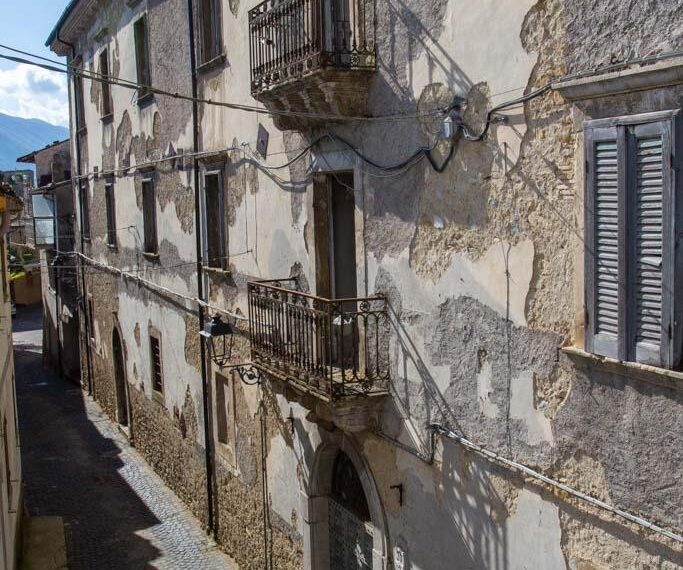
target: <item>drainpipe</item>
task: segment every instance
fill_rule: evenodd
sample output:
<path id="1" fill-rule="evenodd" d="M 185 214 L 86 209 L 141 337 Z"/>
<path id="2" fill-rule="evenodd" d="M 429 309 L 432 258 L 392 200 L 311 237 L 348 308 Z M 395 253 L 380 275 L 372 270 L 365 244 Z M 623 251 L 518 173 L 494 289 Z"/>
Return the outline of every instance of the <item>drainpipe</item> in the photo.
<path id="1" fill-rule="evenodd" d="M 196 64 L 193 0 L 187 0 L 188 14 L 192 92 L 193 148 L 193 165 L 195 197 L 195 220 L 197 263 L 197 299 L 204 300 L 203 274 L 202 261 L 203 256 L 201 234 L 201 211 L 199 164 L 197 156 L 199 149 L 199 112 L 197 98 L 198 94 Z M 217 528 L 214 518 L 214 484 L 215 476 L 213 456 L 213 433 L 210 412 L 210 387 L 207 370 L 206 359 L 207 350 L 204 337 L 200 336 L 201 369 L 202 381 L 202 398 L 204 421 L 204 436 L 208 525 L 209 530 L 216 538 Z M 200 331 L 204 329 L 204 322 L 205 318 L 203 305 L 198 304 L 198 319 Z"/>
<path id="2" fill-rule="evenodd" d="M 85 329 L 86 338 L 85 339 L 88 394 L 93 395 L 93 386 L 90 339 L 89 322 L 87 311 L 85 270 L 81 259 L 80 263 L 81 283 L 82 295 L 81 306 Z M 80 177 L 82 168 L 80 142 L 79 135 L 77 131 L 79 125 L 76 125 L 75 139 L 76 161 L 76 178 L 80 197 L 81 185 Z M 84 255 L 85 247 L 85 242 L 83 234 L 83 222 L 84 218 L 83 201 L 79 199 L 80 225 L 79 229 L 80 239 L 80 251 Z M 76 50 L 74 45 L 60 38 L 61 29 L 56 36 L 57 41 L 67 46 L 71 49 L 71 61 L 73 62 Z M 73 99 L 75 115 L 78 118 L 78 98 L 73 92 Z"/>

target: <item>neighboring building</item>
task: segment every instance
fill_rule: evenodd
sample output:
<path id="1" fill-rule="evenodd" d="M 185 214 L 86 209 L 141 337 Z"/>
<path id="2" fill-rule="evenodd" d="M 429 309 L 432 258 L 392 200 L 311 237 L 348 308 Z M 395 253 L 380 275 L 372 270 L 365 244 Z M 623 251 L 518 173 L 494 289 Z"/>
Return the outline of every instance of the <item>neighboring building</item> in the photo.
<path id="1" fill-rule="evenodd" d="M 4 171 L 0 172 L 0 176 L 8 183 L 16 195 L 22 199 L 24 204 L 24 208 L 22 216 L 13 221 L 10 234 L 10 244 L 17 246 L 25 246 L 30 250 L 33 245 L 33 236 L 32 232 L 33 228 L 31 215 L 30 196 L 30 192 L 33 187 L 34 174 L 31 169 L 20 170 Z"/>
<path id="2" fill-rule="evenodd" d="M 35 164 L 39 186 L 31 192 L 33 234 L 35 247 L 39 252 L 40 274 L 44 275 L 41 294 L 43 306 L 43 356 L 65 377 L 80 383 L 79 319 L 77 273 L 77 261 L 72 254 L 75 243 L 74 226 L 75 218 L 71 171 L 70 139 L 58 141 L 17 159 L 19 162 Z"/>
<path id="3" fill-rule="evenodd" d="M 144 456 L 243 568 L 558 569 L 683 567 L 683 401 L 680 228 L 683 74 L 683 40 L 674 3 L 655 3 L 638 10 L 619 4 L 513 1 L 466 3 L 456 0 L 296 0 L 288 1 L 72 0 L 47 42 L 77 70 L 70 82 L 72 149 L 76 184 L 83 382 Z M 208 318 L 216 311 L 231 325 L 233 335 L 212 338 Z M 589 504 L 551 481 L 602 500 Z M 633 514 L 617 517 L 609 505 Z"/>
<path id="4" fill-rule="evenodd" d="M 20 525 L 22 509 L 22 475 L 16 401 L 16 394 L 12 334 L 12 314 L 9 286 L 8 247 L 8 235 L 13 220 L 21 216 L 22 201 L 9 186 L 0 182 L 0 434 L 1 440 L 0 461 L 0 531 L 2 568 L 12 570 L 17 567 L 16 563 L 21 542 L 20 535 Z"/>

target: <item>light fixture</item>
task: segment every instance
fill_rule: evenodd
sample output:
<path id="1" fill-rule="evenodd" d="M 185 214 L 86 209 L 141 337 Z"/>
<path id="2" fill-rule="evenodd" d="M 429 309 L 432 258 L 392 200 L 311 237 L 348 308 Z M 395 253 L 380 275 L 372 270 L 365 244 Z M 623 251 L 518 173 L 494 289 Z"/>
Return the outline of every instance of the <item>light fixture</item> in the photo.
<path id="1" fill-rule="evenodd" d="M 217 366 L 224 367 L 231 358 L 234 341 L 234 331 L 230 323 L 223 321 L 219 314 L 214 314 L 205 326 L 204 330 L 200 331 L 200 335 L 206 338 L 209 356 Z"/>
<path id="2" fill-rule="evenodd" d="M 240 380 L 246 384 L 251 385 L 260 384 L 261 378 L 259 370 L 250 363 L 227 365 L 232 357 L 235 330 L 229 322 L 223 321 L 220 315 L 216 313 L 211 318 L 204 328 L 199 334 L 206 339 L 209 356 L 214 363 L 221 368 L 225 368 L 235 370 L 239 376 Z"/>

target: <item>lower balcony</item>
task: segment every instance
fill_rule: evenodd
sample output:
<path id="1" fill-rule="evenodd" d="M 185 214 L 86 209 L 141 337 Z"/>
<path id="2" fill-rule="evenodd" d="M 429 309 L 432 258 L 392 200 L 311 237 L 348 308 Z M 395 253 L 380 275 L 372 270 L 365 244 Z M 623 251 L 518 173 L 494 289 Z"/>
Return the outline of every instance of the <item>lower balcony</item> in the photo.
<path id="1" fill-rule="evenodd" d="M 329 422 L 346 431 L 361 431 L 370 427 L 380 411 L 388 389 L 389 377 L 389 321 L 385 299 L 381 297 L 342 299 L 327 299 L 296 291 L 296 280 L 284 279 L 275 281 L 250 282 L 248 286 L 252 360 L 255 366 L 271 380 L 275 390 L 300 403 L 312 412 L 311 418 L 323 422 Z"/>
<path id="2" fill-rule="evenodd" d="M 249 11 L 249 24 L 252 95 L 270 110 L 285 112 L 274 116 L 275 124 L 282 129 L 300 128 L 330 121 L 323 116 L 345 117 L 365 115 L 370 80 L 376 66 L 374 35 L 374 0 L 265 0 Z"/>

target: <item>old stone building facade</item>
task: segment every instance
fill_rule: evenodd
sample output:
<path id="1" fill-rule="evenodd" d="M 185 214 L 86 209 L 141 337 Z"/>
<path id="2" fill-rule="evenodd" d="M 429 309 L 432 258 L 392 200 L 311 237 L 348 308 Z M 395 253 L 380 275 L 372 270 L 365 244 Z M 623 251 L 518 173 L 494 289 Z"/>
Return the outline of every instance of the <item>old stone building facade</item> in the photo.
<path id="1" fill-rule="evenodd" d="M 151 464 L 243 568 L 488 568 L 682 568 L 683 401 L 680 227 L 683 77 L 682 2 L 528 0 L 468 3 L 461 0 L 199 0 L 72 0 L 47 42 L 72 65 L 70 100 L 81 297 L 82 381 Z M 209 323 L 216 313 L 229 328 Z"/>

